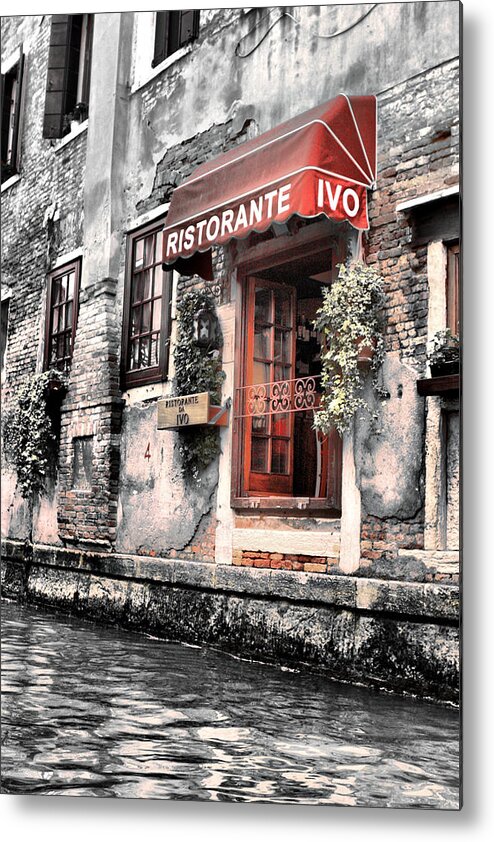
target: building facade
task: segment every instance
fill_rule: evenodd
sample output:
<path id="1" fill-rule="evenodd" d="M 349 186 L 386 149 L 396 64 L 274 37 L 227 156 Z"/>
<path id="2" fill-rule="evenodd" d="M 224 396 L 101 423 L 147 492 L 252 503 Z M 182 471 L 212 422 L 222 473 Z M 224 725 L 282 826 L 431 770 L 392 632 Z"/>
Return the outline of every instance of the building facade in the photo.
<path id="1" fill-rule="evenodd" d="M 58 407 L 58 450 L 43 492 L 30 500 L 22 496 L 11 462 L 3 460 L 2 502 L 5 590 L 186 639 L 217 643 L 238 651 L 319 664 L 334 674 L 455 699 L 458 687 L 459 468 L 459 376 L 431 377 L 426 350 L 439 330 L 459 334 L 460 3 L 435 2 L 12 17 L 2 19 L 2 398 L 8 409 L 23 381 L 53 367 L 68 372 L 68 387 Z M 321 339 L 312 324 L 326 289 L 336 279 L 339 265 L 357 258 L 376 268 L 384 281 L 384 361 L 379 373 L 379 399 L 365 374 L 365 391 L 373 412 L 356 417 L 349 433 L 322 436 L 313 429 L 310 381 L 320 373 Z M 329 210 L 240 220 L 238 201 L 258 201 L 241 213 L 261 213 L 261 200 L 284 212 L 288 194 L 270 195 L 274 169 L 296 159 L 300 171 L 313 164 L 297 131 L 321 105 L 344 102 L 348 112 L 337 112 L 355 172 L 349 193 L 328 190 Z M 162 418 L 167 398 L 203 393 L 194 364 L 200 358 L 220 370 L 222 383 L 207 417 L 219 423 L 182 428 Z M 197 334 L 189 366 L 177 371 L 180 319 L 185 311 Z M 170 226 L 193 217 L 173 211 L 184 194 L 210 240 L 204 254 L 190 229 Z M 219 449 L 205 468 L 184 472 L 184 452 L 201 442 Z M 300 408 L 273 403 L 280 382 L 302 391 Z M 236 199 L 235 216 L 214 215 L 216 190 Z M 200 346 L 201 316 L 219 320 L 216 341 Z M 376 145 L 362 140 L 372 112 L 359 117 L 364 101 L 374 103 Z M 267 404 L 247 408 L 251 385 L 262 383 Z M 355 225 L 356 195 L 367 203 L 368 227 Z M 351 133 L 359 134 L 365 159 L 358 160 Z M 187 236 L 195 256 L 188 265 L 184 254 Z M 389 667 L 389 650 L 400 652 L 397 667 Z M 183 310 L 185 302 L 196 302 L 198 313 Z M 213 303 L 200 311 L 201 292 Z"/>

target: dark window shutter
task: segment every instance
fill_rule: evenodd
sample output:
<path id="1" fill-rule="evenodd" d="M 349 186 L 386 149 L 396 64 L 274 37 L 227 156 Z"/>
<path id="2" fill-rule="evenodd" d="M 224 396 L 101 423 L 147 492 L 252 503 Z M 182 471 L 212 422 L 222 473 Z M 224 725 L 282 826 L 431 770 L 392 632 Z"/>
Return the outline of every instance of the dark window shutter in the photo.
<path id="1" fill-rule="evenodd" d="M 180 14 L 179 46 L 181 47 L 197 37 L 199 30 L 199 20 L 200 10 L 182 10 Z"/>
<path id="2" fill-rule="evenodd" d="M 20 133 L 21 99 L 22 99 L 22 86 L 24 63 L 24 55 L 22 49 L 17 67 L 17 90 L 14 115 L 13 132 L 11 159 L 11 165 L 18 173 L 19 165 Z"/>
<path id="3" fill-rule="evenodd" d="M 44 138 L 59 138 L 63 136 L 64 130 L 64 116 L 67 111 L 67 101 L 69 93 L 69 85 L 73 86 L 73 81 L 68 71 L 71 47 L 72 25 L 72 15 L 53 15 L 52 19 L 48 63 L 43 134 Z"/>
<path id="4" fill-rule="evenodd" d="M 9 122 L 9 108 L 7 104 L 8 96 L 7 98 L 8 90 L 8 86 L 5 74 L 1 74 L 1 107 L 2 111 L 1 116 L 1 160 L 2 170 L 6 164 L 8 140 Z"/>
<path id="5" fill-rule="evenodd" d="M 154 54 L 152 64 L 153 67 L 157 66 L 160 62 L 161 63 L 167 56 L 169 21 L 170 12 L 157 11 L 156 16 Z"/>
<path id="6" fill-rule="evenodd" d="M 87 105 L 89 105 L 89 96 L 91 76 L 92 46 L 93 38 L 94 18 L 94 14 L 89 14 L 87 18 L 86 46 L 84 58 L 83 84 L 81 100 Z"/>

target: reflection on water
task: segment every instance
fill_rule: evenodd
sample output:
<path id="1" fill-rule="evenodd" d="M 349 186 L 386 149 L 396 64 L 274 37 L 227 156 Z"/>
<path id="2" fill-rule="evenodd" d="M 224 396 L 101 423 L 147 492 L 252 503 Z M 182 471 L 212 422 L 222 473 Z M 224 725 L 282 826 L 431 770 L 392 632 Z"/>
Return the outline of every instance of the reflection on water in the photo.
<path id="1" fill-rule="evenodd" d="M 2 602 L 2 791 L 23 793 L 295 803 L 457 809 L 459 797 L 459 718 L 456 710 L 337 684 L 313 675 L 284 671 L 272 666 L 240 661 L 218 652 L 159 641 L 120 630 L 94 625 L 81 619 L 56 617 L 39 609 Z"/>

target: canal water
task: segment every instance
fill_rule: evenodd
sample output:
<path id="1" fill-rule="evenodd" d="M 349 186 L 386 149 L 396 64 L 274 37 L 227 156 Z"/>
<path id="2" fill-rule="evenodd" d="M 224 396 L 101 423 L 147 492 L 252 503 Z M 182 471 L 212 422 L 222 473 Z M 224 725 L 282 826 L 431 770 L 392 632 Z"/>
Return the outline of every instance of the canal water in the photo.
<path id="1" fill-rule="evenodd" d="M 240 660 L 210 649 L 173 644 L 71 617 L 61 617 L 40 609 L 2 601 L 2 790 L 9 793 L 287 803 L 457 809 L 459 800 L 459 715 L 454 709 L 331 682 L 323 677 Z"/>

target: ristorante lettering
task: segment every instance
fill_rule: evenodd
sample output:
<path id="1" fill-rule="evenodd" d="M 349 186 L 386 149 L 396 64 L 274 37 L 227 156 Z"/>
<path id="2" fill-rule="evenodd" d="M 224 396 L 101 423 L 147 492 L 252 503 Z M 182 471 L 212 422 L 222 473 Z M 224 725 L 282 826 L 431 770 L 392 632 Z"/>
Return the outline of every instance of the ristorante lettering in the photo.
<path id="1" fill-rule="evenodd" d="M 171 231 L 166 238 L 166 259 L 172 259 L 178 255 L 188 253 L 204 246 L 212 244 L 218 240 L 238 235 L 244 229 L 249 230 L 276 217 L 291 215 L 290 198 L 291 183 L 289 183 L 254 198 L 241 203 L 233 209 L 229 208 L 183 227 Z"/>

